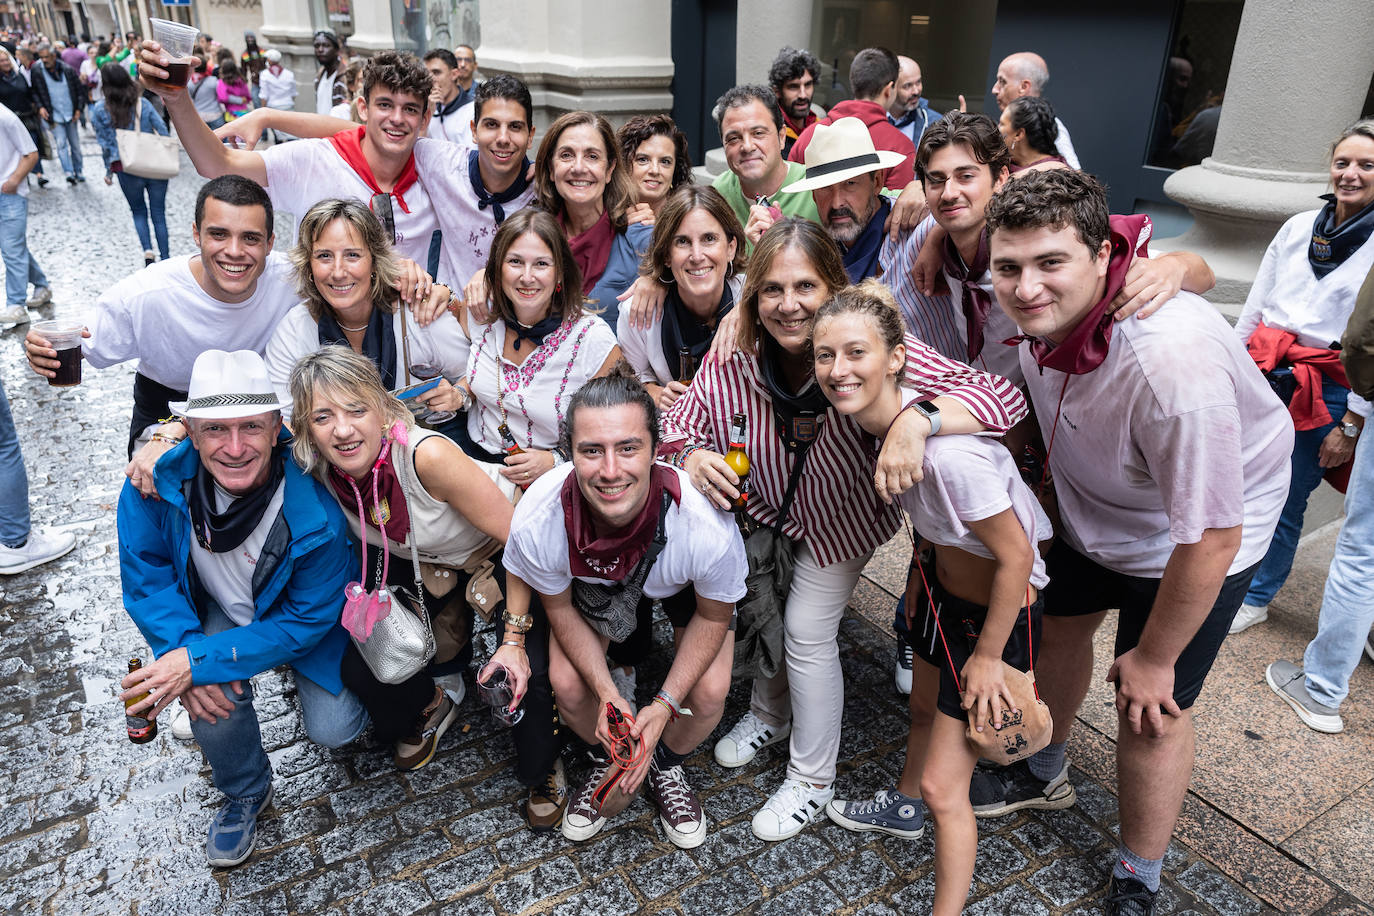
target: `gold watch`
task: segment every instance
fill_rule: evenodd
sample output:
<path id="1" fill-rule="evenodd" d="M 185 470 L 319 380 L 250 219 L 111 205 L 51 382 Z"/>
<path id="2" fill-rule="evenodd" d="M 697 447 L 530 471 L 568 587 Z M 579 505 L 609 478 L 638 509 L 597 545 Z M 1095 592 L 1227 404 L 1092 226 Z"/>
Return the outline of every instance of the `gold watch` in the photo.
<path id="1" fill-rule="evenodd" d="M 528 632 L 533 626 L 533 617 L 528 613 L 520 615 L 513 615 L 507 610 L 502 613 L 503 623 L 519 634 L 523 634 Z"/>

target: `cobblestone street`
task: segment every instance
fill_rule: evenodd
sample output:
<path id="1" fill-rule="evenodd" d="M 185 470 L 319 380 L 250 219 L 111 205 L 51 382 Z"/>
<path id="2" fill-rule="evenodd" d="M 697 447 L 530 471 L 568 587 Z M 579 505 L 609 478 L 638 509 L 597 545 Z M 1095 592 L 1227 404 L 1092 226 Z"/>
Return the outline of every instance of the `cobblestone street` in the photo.
<path id="1" fill-rule="evenodd" d="M 262 819 L 256 853 L 240 868 L 211 871 L 204 862 L 205 831 L 221 800 L 199 750 L 172 738 L 168 721 L 156 741 L 139 747 L 126 740 L 114 689 L 130 657 L 149 652 L 121 606 L 113 505 L 121 483 L 133 368 L 86 371 L 78 389 L 51 388 L 23 364 L 20 327 L 0 335 L 0 370 L 25 450 L 35 523 L 76 532 L 78 548 L 57 562 L 0 581 L 0 749 L 0 913 L 47 914 L 494 914 L 863 914 L 928 913 L 933 889 L 932 832 L 919 842 L 850 832 L 823 820 L 785 843 L 766 844 L 751 835 L 749 819 L 782 779 L 786 744 L 768 748 L 748 767 L 727 771 L 713 761 L 709 747 L 747 707 L 748 684 L 736 682 L 721 728 L 688 762 L 687 770 L 706 807 L 711 833 L 701 848 L 683 852 L 667 841 L 651 804 L 640 799 L 593 840 L 581 845 L 525 830 L 509 735 L 492 726 L 470 687 L 459 720 L 428 767 L 400 775 L 383 749 L 368 745 L 331 753 L 305 740 L 290 676 L 274 671 L 257 678 L 258 707 L 275 772 L 275 800 Z M 1096 912 L 1115 844 L 1116 799 L 1110 790 L 1113 727 L 1081 722 L 1071 753 L 1079 801 L 1072 809 L 983 821 L 970 912 L 978 914 L 1075 914 Z M 55 297 L 42 315 L 83 315 L 105 286 L 141 266 L 141 250 L 119 189 L 102 185 L 95 141 L 84 132 L 88 185 L 32 191 L 28 241 L 51 279 Z M 837 798 L 868 796 L 900 772 L 907 710 L 891 683 L 895 642 L 880 621 L 891 612 L 891 576 L 879 576 L 877 559 L 840 631 L 847 687 Z M 1332 879 L 1280 851 L 1288 896 L 1260 890 L 1259 879 L 1212 865 L 1228 833 L 1220 827 L 1171 849 L 1157 912 L 1238 915 L 1288 911 L 1340 914 L 1369 912 Z M 193 198 L 200 183 L 185 161 L 167 199 L 173 254 L 189 253 Z M 641 670 L 641 702 L 651 696 L 663 672 Z M 1188 803 L 1233 829 L 1227 817 L 1191 795 Z M 586 770 L 572 749 L 565 754 L 572 783 Z M 891 546 L 881 558 L 886 570 L 906 564 Z M 290 218 L 278 216 L 279 248 L 289 237 Z"/>

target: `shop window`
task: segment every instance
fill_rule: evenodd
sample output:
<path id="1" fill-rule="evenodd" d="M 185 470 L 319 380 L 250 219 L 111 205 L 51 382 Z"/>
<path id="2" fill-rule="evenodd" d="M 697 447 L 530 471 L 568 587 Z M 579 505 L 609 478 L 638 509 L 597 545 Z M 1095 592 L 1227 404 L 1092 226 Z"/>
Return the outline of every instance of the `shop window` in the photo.
<path id="1" fill-rule="evenodd" d="M 1163 73 L 1146 162 L 1151 165 L 1175 169 L 1197 164 L 1212 153 L 1243 6 L 1242 0 L 1182 0 Z"/>

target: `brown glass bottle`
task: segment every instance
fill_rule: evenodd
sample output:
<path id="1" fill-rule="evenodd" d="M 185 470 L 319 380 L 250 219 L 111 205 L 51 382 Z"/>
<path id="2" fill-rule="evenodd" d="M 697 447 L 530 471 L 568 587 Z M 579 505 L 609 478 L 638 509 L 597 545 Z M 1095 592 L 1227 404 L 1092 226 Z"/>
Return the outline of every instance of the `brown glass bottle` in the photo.
<path id="1" fill-rule="evenodd" d="M 684 346 L 678 350 L 679 368 L 677 381 L 684 385 L 690 385 L 695 372 L 695 361 L 692 356 L 690 349 Z"/>
<path id="2" fill-rule="evenodd" d="M 130 741 L 136 744 L 142 744 L 152 741 L 157 735 L 157 723 L 155 719 L 148 718 L 144 715 L 133 715 L 128 712 L 128 708 L 144 700 L 149 695 L 146 691 L 139 695 L 125 700 L 126 712 L 126 729 Z M 128 671 L 132 673 L 141 669 L 142 665 L 140 658 L 133 658 L 128 663 Z"/>
<path id="3" fill-rule="evenodd" d="M 512 455 L 519 454 L 523 452 L 516 441 L 507 424 L 503 423 L 498 426 L 498 431 L 501 437 L 503 451 L 508 455 Z"/>
<path id="4" fill-rule="evenodd" d="M 724 456 L 725 462 L 739 478 L 739 495 L 732 503 L 730 511 L 740 513 L 747 507 L 749 494 L 748 477 L 750 469 L 750 461 L 745 449 L 746 416 L 742 413 L 735 413 L 732 417 L 730 429 L 729 447 Z"/>

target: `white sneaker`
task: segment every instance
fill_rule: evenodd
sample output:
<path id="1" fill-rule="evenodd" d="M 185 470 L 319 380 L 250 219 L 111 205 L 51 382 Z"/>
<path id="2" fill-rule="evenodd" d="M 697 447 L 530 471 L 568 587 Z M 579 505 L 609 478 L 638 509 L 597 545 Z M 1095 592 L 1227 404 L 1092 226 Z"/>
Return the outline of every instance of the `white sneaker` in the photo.
<path id="1" fill-rule="evenodd" d="M 1256 606 L 1242 604 L 1232 622 L 1228 632 L 1231 636 L 1242 632 L 1252 626 L 1266 621 L 1268 616 L 1268 605 Z"/>
<path id="2" fill-rule="evenodd" d="M 6 330 L 20 324 L 30 323 L 31 318 L 25 306 L 21 305 L 16 305 L 0 309 L 0 330 Z"/>
<path id="3" fill-rule="evenodd" d="M 23 546 L 10 548 L 0 543 L 0 575 L 13 575 L 30 569 L 60 557 L 72 550 L 75 544 L 75 535 L 70 533 L 50 533 L 33 530 Z"/>
<path id="4" fill-rule="evenodd" d="M 52 301 L 53 296 L 50 287 L 36 287 L 33 295 L 26 303 L 26 308 L 37 308 Z"/>
<path id="5" fill-rule="evenodd" d="M 174 738 L 183 741 L 195 741 L 189 712 L 180 705 L 171 723 L 171 733 Z"/>
<path id="6" fill-rule="evenodd" d="M 754 816 L 751 825 L 754 836 L 766 841 L 781 841 L 796 835 L 807 825 L 821 816 L 834 796 L 833 785 L 817 788 L 807 782 L 789 777 Z"/>
<path id="7" fill-rule="evenodd" d="M 913 676 L 913 651 L 906 638 L 898 635 L 897 658 L 894 677 L 896 689 L 900 694 L 909 696 L 912 690 Z"/>
<path id="8" fill-rule="evenodd" d="M 776 726 L 767 725 L 751 711 L 745 714 L 724 737 L 717 742 L 714 748 L 714 758 L 722 767 L 733 768 L 745 765 L 752 760 L 760 749 L 784 740 L 790 734 L 791 722 Z"/>
<path id="9" fill-rule="evenodd" d="M 637 688 L 637 671 L 632 665 L 627 672 L 619 665 L 608 659 L 608 665 L 611 678 L 621 697 L 629 701 L 632 708 L 637 708 L 636 692 Z"/>
<path id="10" fill-rule="evenodd" d="M 461 705 L 465 696 L 466 687 L 461 671 L 434 678 L 435 682 L 444 689 L 455 707 Z"/>

